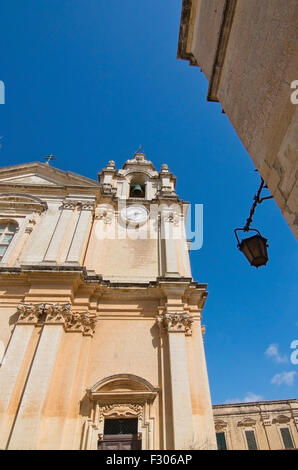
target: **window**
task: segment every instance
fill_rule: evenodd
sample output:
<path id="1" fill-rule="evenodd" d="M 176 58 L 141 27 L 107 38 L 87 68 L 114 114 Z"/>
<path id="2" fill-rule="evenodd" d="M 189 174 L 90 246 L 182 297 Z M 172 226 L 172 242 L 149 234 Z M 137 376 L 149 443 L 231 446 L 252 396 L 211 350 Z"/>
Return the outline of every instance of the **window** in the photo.
<path id="1" fill-rule="evenodd" d="M 285 427 L 284 428 L 280 428 L 280 430 L 283 442 L 285 449 L 294 449 L 294 445 L 292 439 L 289 428 Z"/>
<path id="2" fill-rule="evenodd" d="M 0 260 L 1 262 L 18 228 L 18 226 L 16 222 L 6 221 L 4 222 L 0 222 Z"/>
<path id="3" fill-rule="evenodd" d="M 216 434 L 217 444 L 218 450 L 227 450 L 227 446 L 226 442 L 225 433 L 223 432 L 217 432 Z"/>
<path id="4" fill-rule="evenodd" d="M 252 430 L 249 430 L 245 431 L 246 440 L 247 442 L 248 450 L 258 450 L 257 444 L 255 436 L 255 432 Z"/>

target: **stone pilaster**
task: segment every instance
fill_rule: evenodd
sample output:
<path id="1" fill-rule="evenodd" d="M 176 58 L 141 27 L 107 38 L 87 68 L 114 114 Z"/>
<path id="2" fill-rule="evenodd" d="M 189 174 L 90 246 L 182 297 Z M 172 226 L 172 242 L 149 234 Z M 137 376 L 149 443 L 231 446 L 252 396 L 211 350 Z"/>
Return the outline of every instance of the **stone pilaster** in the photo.
<path id="1" fill-rule="evenodd" d="M 61 245 L 65 236 L 66 231 L 73 211 L 69 210 L 69 203 L 68 205 L 64 203 L 60 209 L 61 210 L 60 215 L 51 239 L 44 257 L 43 261 L 53 262 L 57 261 L 58 256 Z"/>
<path id="2" fill-rule="evenodd" d="M 169 210 L 163 210 L 161 214 L 161 229 L 160 233 L 161 241 L 161 245 L 164 250 L 164 259 L 165 263 L 163 275 L 166 277 L 179 277 L 179 271 L 177 261 L 177 259 L 175 233 L 176 228 L 179 222 L 179 217 L 177 213 Z"/>
<path id="3" fill-rule="evenodd" d="M 87 234 L 90 227 L 92 216 L 92 211 L 95 205 L 91 202 L 87 203 L 83 203 L 79 206 L 79 210 L 80 210 L 71 244 L 68 251 L 66 261 L 79 264 L 83 253 L 83 248 L 87 240 Z"/>
<path id="4" fill-rule="evenodd" d="M 14 414 L 9 414 L 8 409 L 11 402 L 17 380 L 21 371 L 24 359 L 34 328 L 34 323 L 32 320 L 31 323 L 26 325 L 18 324 L 15 327 L 0 368 L 0 448 L 5 449 L 10 431 L 14 418 Z M 32 319 L 32 310 L 27 315 Z M 23 315 L 26 315 L 25 311 L 23 311 Z"/>
<path id="5" fill-rule="evenodd" d="M 191 318 L 185 313 L 165 313 L 158 321 L 163 330 L 168 334 L 169 346 L 170 369 L 171 381 L 172 403 L 173 437 L 175 449 L 191 449 L 193 445 L 193 432 L 192 413 L 189 381 L 187 360 L 185 334 L 190 334 L 191 330 Z"/>
<path id="6" fill-rule="evenodd" d="M 9 444 L 7 449 L 22 449 L 27 450 L 39 448 L 39 441 L 38 441 L 42 410 L 51 378 L 63 330 L 62 325 L 52 325 L 50 326 L 44 326 L 27 382 L 15 423 Z"/>
<path id="7" fill-rule="evenodd" d="M 55 368 L 62 335 L 71 332 L 80 333 L 87 336 L 92 336 L 95 324 L 95 318 L 87 312 L 72 312 L 70 304 L 53 304 L 47 303 L 35 305 L 21 303 L 18 307 L 19 316 L 17 328 L 25 331 L 32 327 L 38 322 L 43 325 L 42 331 L 28 378 L 14 425 L 8 447 L 10 449 L 37 449 L 41 446 L 39 442 L 40 434 L 40 424 L 42 412 Z M 13 375 L 14 382 L 11 380 L 13 388 L 16 379 Z M 20 356 L 23 357 L 24 353 Z"/>

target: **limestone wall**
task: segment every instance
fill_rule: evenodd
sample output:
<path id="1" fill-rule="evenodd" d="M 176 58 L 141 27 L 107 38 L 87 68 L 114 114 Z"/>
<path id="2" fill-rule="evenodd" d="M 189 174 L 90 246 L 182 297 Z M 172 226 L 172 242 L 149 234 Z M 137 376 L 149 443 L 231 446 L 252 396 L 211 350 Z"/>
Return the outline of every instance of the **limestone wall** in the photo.
<path id="1" fill-rule="evenodd" d="M 298 120 L 298 105 L 291 102 L 292 89 L 290 84 L 297 79 L 298 61 L 297 48 L 298 5 L 296 0 L 227 0 L 184 0 L 183 5 L 184 12 L 190 10 L 192 14 L 181 16 L 185 24 L 181 26 L 179 42 L 178 57 L 187 59 L 200 66 L 209 81 L 208 99 L 220 102 L 237 133 L 269 188 L 284 216 L 296 236 L 298 235 L 298 187 L 297 182 L 298 142 L 297 138 Z"/>

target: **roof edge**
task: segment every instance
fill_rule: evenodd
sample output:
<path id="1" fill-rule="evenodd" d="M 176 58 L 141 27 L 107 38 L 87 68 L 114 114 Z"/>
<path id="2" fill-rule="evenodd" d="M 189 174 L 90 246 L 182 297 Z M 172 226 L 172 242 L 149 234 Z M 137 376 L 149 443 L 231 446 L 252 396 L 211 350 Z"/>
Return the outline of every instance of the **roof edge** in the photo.
<path id="1" fill-rule="evenodd" d="M 190 65 L 199 66 L 194 56 L 190 50 L 189 52 L 188 46 L 190 39 L 192 39 L 193 32 L 193 28 L 191 28 L 191 20 L 194 15 L 195 6 L 193 0 L 183 0 L 181 13 L 180 24 L 177 53 L 177 59 L 189 60 Z"/>

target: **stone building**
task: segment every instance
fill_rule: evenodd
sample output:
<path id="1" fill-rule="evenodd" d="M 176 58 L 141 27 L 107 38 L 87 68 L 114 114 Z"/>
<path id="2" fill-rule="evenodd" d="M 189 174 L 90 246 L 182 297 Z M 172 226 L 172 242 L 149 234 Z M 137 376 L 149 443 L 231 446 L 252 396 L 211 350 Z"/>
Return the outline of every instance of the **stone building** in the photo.
<path id="1" fill-rule="evenodd" d="M 138 153 L 118 171 L 112 160 L 101 172 L 97 181 L 38 162 L 0 168 L 0 341 L 2 362 L 0 369 L 0 449 L 216 449 L 216 440 L 204 352 L 201 314 L 207 294 L 205 285 L 192 280 L 185 230 L 185 216 L 188 204 L 179 199 L 175 191 L 175 178 L 165 164 L 159 173 L 143 153 Z"/>
<path id="2" fill-rule="evenodd" d="M 191 65 L 199 66 L 209 81 L 208 100 L 220 103 L 275 199 L 285 218 L 296 236 L 298 236 L 298 186 L 297 182 L 298 166 L 298 102 L 297 98 L 298 78 L 297 34 L 298 22 L 298 0 L 183 0 L 178 49 L 178 58 L 188 60 Z"/>
<path id="3" fill-rule="evenodd" d="M 298 449 L 298 399 L 291 400 L 265 401 L 246 403 L 241 403 L 218 405 L 213 406 L 214 417 L 217 441 L 219 450 L 273 450 Z"/>

